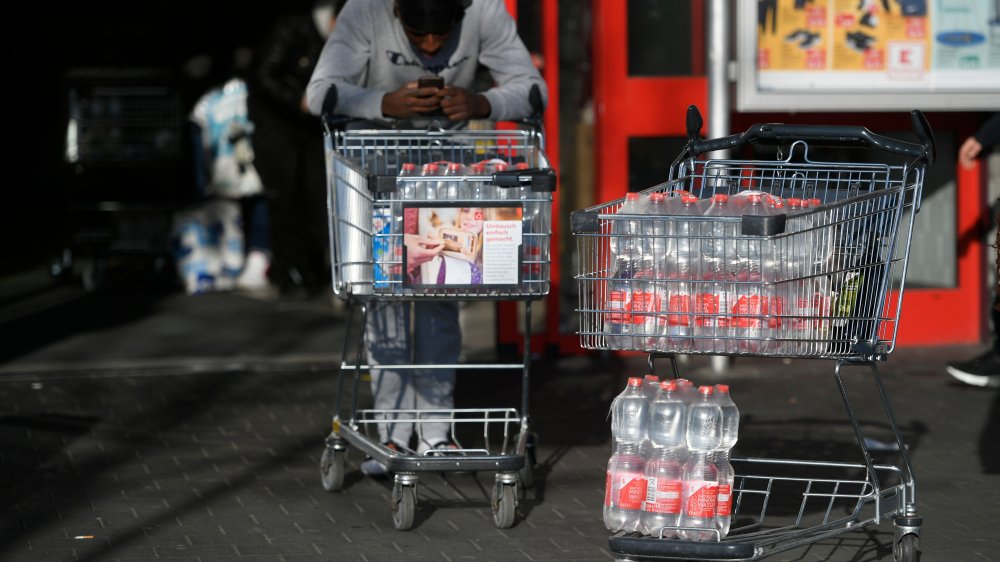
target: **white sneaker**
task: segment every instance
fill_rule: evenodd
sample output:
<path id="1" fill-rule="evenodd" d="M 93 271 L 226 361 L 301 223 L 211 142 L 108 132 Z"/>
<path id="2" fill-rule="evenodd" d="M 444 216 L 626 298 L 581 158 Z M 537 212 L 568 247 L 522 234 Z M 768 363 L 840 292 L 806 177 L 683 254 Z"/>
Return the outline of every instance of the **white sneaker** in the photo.
<path id="1" fill-rule="evenodd" d="M 268 288 L 270 284 L 267 276 L 267 272 L 270 266 L 270 260 L 266 253 L 258 250 L 252 250 L 247 256 L 244 267 L 236 283 L 238 288 L 249 290 L 260 290 Z"/>

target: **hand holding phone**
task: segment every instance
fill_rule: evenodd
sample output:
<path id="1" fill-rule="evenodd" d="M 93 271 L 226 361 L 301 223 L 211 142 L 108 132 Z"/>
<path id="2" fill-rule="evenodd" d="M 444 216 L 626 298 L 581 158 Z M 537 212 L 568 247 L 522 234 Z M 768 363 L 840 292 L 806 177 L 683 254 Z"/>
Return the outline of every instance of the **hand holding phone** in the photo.
<path id="1" fill-rule="evenodd" d="M 418 81 L 418 88 L 435 88 L 439 89 L 444 88 L 445 85 L 443 77 L 434 75 L 427 75 L 419 78 Z"/>

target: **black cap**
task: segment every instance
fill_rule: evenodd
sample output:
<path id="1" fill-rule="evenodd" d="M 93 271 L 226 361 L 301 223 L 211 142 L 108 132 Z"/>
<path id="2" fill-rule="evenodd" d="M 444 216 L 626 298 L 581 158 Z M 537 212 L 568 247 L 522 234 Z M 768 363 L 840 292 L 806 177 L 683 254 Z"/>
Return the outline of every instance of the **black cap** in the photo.
<path id="1" fill-rule="evenodd" d="M 463 18 L 465 9 L 469 3 L 467 0 L 395 0 L 402 25 L 408 30 L 420 34 L 446 34 Z"/>

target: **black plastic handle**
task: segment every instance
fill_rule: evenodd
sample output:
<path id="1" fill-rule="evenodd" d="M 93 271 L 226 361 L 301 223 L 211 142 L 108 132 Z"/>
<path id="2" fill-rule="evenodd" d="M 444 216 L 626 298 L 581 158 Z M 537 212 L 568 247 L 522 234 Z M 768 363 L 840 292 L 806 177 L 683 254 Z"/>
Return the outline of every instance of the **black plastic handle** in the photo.
<path id="1" fill-rule="evenodd" d="M 911 123 L 922 144 L 916 144 L 895 139 L 874 133 L 862 126 L 832 125 L 791 125 L 771 123 L 753 125 L 744 132 L 720 138 L 704 140 L 699 138 L 702 119 L 696 107 L 692 105 L 688 109 L 687 115 L 688 151 L 694 156 L 709 152 L 734 148 L 752 143 L 780 144 L 798 141 L 813 141 L 819 144 L 837 146 L 860 146 L 880 149 L 886 151 L 926 160 L 928 164 L 932 163 L 936 155 L 935 143 L 929 124 L 921 111 L 915 109 L 911 113 Z"/>
<path id="2" fill-rule="evenodd" d="M 337 94 L 336 85 L 331 85 L 324 100 L 322 118 L 326 131 L 346 129 L 352 123 L 362 122 L 384 124 L 386 128 L 393 128 L 391 120 L 385 122 L 347 116 L 331 113 L 336 104 Z M 532 84 L 528 96 L 531 112 L 529 116 L 523 119 L 512 121 L 531 125 L 537 132 L 542 130 L 542 119 L 545 108 L 545 104 L 538 84 Z"/>
<path id="3" fill-rule="evenodd" d="M 499 187 L 518 187 L 522 185 L 530 186 L 532 191 L 538 191 L 553 192 L 556 190 L 557 178 L 554 170 L 550 168 L 532 168 L 520 170 L 510 170 L 494 173 L 492 177 L 493 184 Z"/>

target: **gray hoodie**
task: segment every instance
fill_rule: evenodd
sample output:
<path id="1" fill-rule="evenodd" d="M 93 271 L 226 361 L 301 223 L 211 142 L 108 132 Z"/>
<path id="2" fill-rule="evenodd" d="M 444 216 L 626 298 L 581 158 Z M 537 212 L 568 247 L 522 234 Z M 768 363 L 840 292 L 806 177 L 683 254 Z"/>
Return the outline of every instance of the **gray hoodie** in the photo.
<path id="1" fill-rule="evenodd" d="M 548 99 L 546 86 L 518 35 L 515 21 L 507 12 L 501 0 L 473 0 L 460 23 L 453 31 L 460 35 L 451 55 L 444 60 L 422 62 L 404 33 L 401 23 L 393 12 L 394 0 L 354 0 L 347 3 L 337 19 L 336 25 L 322 52 L 307 88 L 307 99 L 310 112 L 317 115 L 322 114 L 324 98 L 330 86 L 336 85 L 338 95 L 334 113 L 365 119 L 383 119 L 381 105 L 384 94 L 393 91 L 423 75 L 436 74 L 443 77 L 446 84 L 466 88 L 473 84 L 478 63 L 488 68 L 496 85 L 484 93 L 491 105 L 490 119 L 507 120 L 527 117 L 531 112 L 528 94 L 532 83 L 539 86 L 544 102 Z"/>

